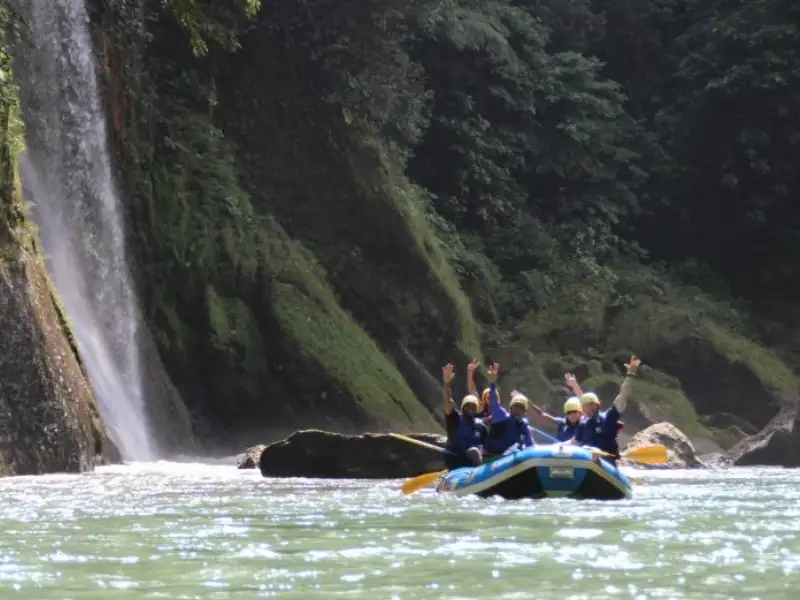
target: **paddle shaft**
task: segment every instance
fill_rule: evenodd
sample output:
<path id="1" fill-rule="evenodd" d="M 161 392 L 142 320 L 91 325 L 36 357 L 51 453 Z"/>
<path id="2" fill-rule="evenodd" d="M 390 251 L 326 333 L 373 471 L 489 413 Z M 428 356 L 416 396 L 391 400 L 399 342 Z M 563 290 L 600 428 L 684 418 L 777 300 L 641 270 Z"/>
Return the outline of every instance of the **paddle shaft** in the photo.
<path id="1" fill-rule="evenodd" d="M 419 440 L 401 434 L 391 433 L 390 432 L 390 436 L 400 440 L 404 441 L 426 448 L 446 454 L 455 456 L 455 453 L 445 448 L 440 447 L 440 446 Z"/>

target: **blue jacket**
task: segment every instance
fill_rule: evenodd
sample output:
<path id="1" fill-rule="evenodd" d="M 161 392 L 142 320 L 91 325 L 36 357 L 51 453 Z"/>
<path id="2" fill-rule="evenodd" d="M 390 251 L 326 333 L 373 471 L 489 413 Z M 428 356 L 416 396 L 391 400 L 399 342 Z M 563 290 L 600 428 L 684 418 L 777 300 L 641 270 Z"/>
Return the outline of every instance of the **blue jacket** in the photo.
<path id="1" fill-rule="evenodd" d="M 450 414 L 446 415 L 447 438 L 446 449 L 454 454 L 461 455 L 469 448 L 483 445 L 487 434 L 487 427 L 480 418 L 466 418 L 459 411 L 454 409 Z"/>
<path id="2" fill-rule="evenodd" d="M 578 428 L 580 424 L 580 420 L 575 424 L 570 423 L 566 417 L 556 417 L 557 427 L 557 432 L 556 439 L 560 442 L 565 442 L 570 440 L 576 436 Z"/>
<path id="3" fill-rule="evenodd" d="M 527 419 L 512 416 L 499 402 L 496 389 L 496 385 L 492 382 L 490 389 L 491 425 L 484 445 L 487 452 L 491 454 L 502 454 L 509 448 L 517 443 L 521 447 L 534 446 L 529 423 Z"/>
<path id="4" fill-rule="evenodd" d="M 603 412 L 598 412 L 592 419 L 584 418 L 579 425 L 575 437 L 576 441 L 582 445 L 592 446 L 615 455 L 619 456 L 619 448 L 617 440 L 618 424 L 621 415 L 615 406 L 614 406 Z"/>

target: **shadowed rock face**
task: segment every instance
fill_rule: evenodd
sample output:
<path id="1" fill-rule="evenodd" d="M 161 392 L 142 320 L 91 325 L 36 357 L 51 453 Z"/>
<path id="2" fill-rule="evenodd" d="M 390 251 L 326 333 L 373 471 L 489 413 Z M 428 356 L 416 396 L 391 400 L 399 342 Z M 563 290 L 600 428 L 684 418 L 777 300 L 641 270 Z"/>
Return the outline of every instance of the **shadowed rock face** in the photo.
<path id="1" fill-rule="evenodd" d="M 765 427 L 772 417 L 778 414 L 785 400 L 777 390 L 773 389 L 749 367 L 728 357 L 706 339 L 687 337 L 654 353 L 650 360 L 677 378 L 699 414 L 710 415 L 721 413 L 730 413 L 759 428 Z"/>
<path id="2" fill-rule="evenodd" d="M 0 475 L 21 475 L 63 471 L 78 472 L 92 468 L 94 455 L 103 451 L 101 428 L 95 412 L 93 394 L 72 347 L 66 330 L 52 297 L 43 266 L 36 257 L 11 244 L 0 262 Z"/>
<path id="3" fill-rule="evenodd" d="M 793 410 L 786 410 L 777 415 L 763 430 L 742 440 L 729 451 L 735 466 L 780 466 L 794 468 L 800 465 L 800 412 Z"/>
<path id="4" fill-rule="evenodd" d="M 382 434 L 345 435 L 317 430 L 305 430 L 296 432 L 284 440 L 266 446 L 261 454 L 259 466 L 263 476 L 359 479 L 387 479 L 411 477 L 425 473 L 444 469 L 442 453 Z M 433 444 L 443 445 L 444 438 L 433 434 L 416 434 L 408 436 Z"/>

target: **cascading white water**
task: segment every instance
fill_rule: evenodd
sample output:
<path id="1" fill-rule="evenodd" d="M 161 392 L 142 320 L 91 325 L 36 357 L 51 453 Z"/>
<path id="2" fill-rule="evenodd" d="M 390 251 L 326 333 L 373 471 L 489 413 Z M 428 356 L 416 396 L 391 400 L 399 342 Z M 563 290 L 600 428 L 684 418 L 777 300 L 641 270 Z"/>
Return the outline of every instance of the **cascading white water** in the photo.
<path id="1" fill-rule="evenodd" d="M 47 257 L 48 269 L 64 304 L 81 356 L 98 399 L 101 418 L 125 460 L 149 461 L 158 458 L 160 453 L 149 427 L 145 405 L 138 339 L 139 312 L 126 257 L 122 208 L 113 178 L 104 115 L 101 105 L 85 0 L 34 0 L 21 3 L 29 41 L 14 53 L 25 120 L 28 152 L 20 161 L 21 175 Z"/>

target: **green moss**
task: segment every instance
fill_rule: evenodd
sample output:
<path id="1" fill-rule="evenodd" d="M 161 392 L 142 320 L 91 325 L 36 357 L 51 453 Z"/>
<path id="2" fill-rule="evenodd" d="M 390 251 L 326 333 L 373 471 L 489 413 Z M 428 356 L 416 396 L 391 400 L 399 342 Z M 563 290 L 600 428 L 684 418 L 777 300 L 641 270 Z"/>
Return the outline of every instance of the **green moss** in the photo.
<path id="1" fill-rule="evenodd" d="M 798 379 L 789 367 L 773 352 L 745 337 L 722 327 L 712 322 L 702 324 L 700 330 L 701 336 L 711 341 L 718 350 L 732 363 L 740 363 L 748 367 L 765 384 L 782 394 L 788 395 L 796 392 Z"/>
<path id="2" fill-rule="evenodd" d="M 436 281 L 453 305 L 460 327 L 458 345 L 464 356 L 481 356 L 480 334 L 469 299 L 462 289 L 457 275 L 443 250 L 441 239 L 436 235 L 421 197 L 422 190 L 408 181 L 404 174 L 404 168 L 391 159 L 384 146 L 373 139 L 369 139 L 364 143 L 374 151 L 379 163 L 377 168 L 364 169 L 358 161 L 351 162 L 356 183 L 364 189 L 372 189 L 380 192 L 371 196 L 371 201 L 384 201 L 389 209 L 400 214 L 406 227 L 408 236 L 414 244 L 405 251 L 415 253 L 427 264 Z"/>
<path id="3" fill-rule="evenodd" d="M 241 299 L 234 297 L 227 298 L 219 296 L 212 286 L 206 286 L 206 299 L 208 307 L 211 339 L 211 343 L 219 355 L 228 363 L 230 371 L 236 374 L 238 388 L 251 397 L 258 397 L 261 393 L 260 385 L 267 363 L 267 359 L 258 321 L 247 306 Z"/>
<path id="4" fill-rule="evenodd" d="M 706 427 L 715 442 L 724 449 L 727 450 L 731 448 L 743 438 L 742 432 L 734 428 L 722 428 Z"/>
<path id="5" fill-rule="evenodd" d="M 320 400 L 311 410 L 329 410 L 333 419 L 337 417 L 336 410 L 348 409 L 341 401 L 352 398 L 362 413 L 362 418 L 383 426 L 413 423 L 425 426 L 435 426 L 432 416 L 416 398 L 399 372 L 357 323 L 341 309 L 332 291 L 318 276 L 320 269 L 299 244 L 272 236 L 270 269 L 276 279 L 271 283 L 271 308 L 281 330 L 284 355 L 298 385 L 307 392 L 317 396 Z"/>

